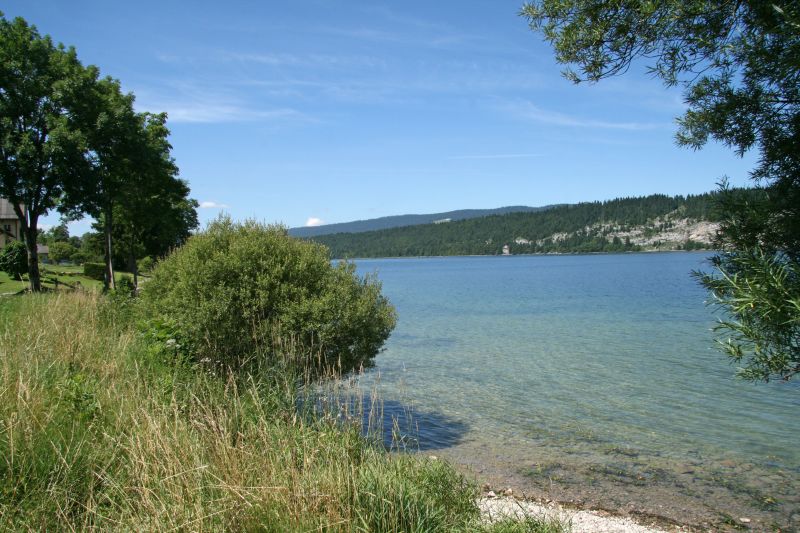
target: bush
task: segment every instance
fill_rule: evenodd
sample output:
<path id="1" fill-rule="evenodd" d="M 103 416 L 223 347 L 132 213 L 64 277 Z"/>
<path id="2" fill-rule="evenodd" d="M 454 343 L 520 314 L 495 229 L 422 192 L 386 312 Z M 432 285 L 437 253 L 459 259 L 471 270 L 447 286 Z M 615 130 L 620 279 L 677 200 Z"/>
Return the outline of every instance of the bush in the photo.
<path id="1" fill-rule="evenodd" d="M 83 266 L 83 271 L 85 276 L 93 279 L 103 281 L 105 278 L 106 267 L 104 263 L 96 263 L 86 262 Z"/>
<path id="2" fill-rule="evenodd" d="M 116 290 L 120 295 L 129 296 L 135 296 L 136 292 L 136 287 L 133 281 L 130 277 L 124 276 L 119 278 L 116 282 Z"/>
<path id="3" fill-rule="evenodd" d="M 0 252 L 0 271 L 3 271 L 13 278 L 19 278 L 28 271 L 28 259 L 26 247 L 21 241 L 14 241 L 7 244 Z"/>
<path id="4" fill-rule="evenodd" d="M 344 372 L 369 365 L 395 325 L 395 310 L 380 293 L 380 284 L 371 277 L 361 278 L 354 273 L 354 265 L 344 262 L 332 266 L 327 248 L 321 245 L 289 237 L 284 227 L 267 226 L 251 221 L 239 224 L 223 216 L 210 224 L 206 231 L 190 238 L 185 245 L 157 264 L 150 281 L 142 287 L 143 302 L 152 316 L 175 322 L 184 337 L 190 341 L 196 358 L 209 358 L 224 365 L 237 366 L 250 357 L 257 355 L 273 359 L 278 356 L 274 348 L 277 339 L 289 340 L 306 356 L 305 365 L 313 361 L 317 368 L 335 364 Z"/>
<path id="5" fill-rule="evenodd" d="M 146 256 L 139 260 L 137 265 L 140 272 L 150 272 L 154 268 L 155 262 L 151 256 Z"/>
<path id="6" fill-rule="evenodd" d="M 87 250 L 81 248 L 74 253 L 72 257 L 72 261 L 77 264 L 84 264 L 88 262 L 102 262 L 102 256 Z"/>

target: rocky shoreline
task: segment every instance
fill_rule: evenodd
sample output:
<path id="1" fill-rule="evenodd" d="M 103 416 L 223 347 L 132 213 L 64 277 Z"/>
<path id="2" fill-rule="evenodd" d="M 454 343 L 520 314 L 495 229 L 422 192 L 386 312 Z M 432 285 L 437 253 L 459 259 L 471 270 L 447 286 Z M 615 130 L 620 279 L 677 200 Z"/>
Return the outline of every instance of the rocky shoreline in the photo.
<path id="1" fill-rule="evenodd" d="M 773 514 L 760 508 L 760 494 L 733 493 L 735 477 L 727 477 L 720 482 L 732 485 L 720 488 L 721 493 L 714 493 L 711 484 L 693 485 L 690 473 L 678 479 L 678 485 L 652 480 L 632 481 L 592 478 L 579 471 L 567 479 L 569 465 L 562 465 L 562 470 L 542 473 L 539 478 L 520 468 L 517 457 L 495 453 L 488 458 L 480 449 L 457 448 L 439 452 L 458 467 L 466 476 L 482 485 L 481 499 L 500 500 L 512 496 L 511 506 L 516 508 L 518 501 L 537 511 L 557 509 L 573 514 L 583 512 L 602 517 L 617 518 L 648 527 L 647 531 L 662 532 L 749 531 L 796 531 L 800 516 L 783 494 L 774 496 L 780 506 L 788 506 L 789 515 Z M 742 465 L 732 464 L 723 473 L 732 476 Z M 580 531 L 606 531 L 606 529 L 581 529 Z"/>
<path id="2" fill-rule="evenodd" d="M 571 533 L 668 533 L 689 532 L 693 530 L 682 526 L 674 526 L 666 528 L 655 523 L 647 524 L 640 523 L 629 517 L 614 516 L 606 512 L 585 510 L 568 509 L 554 502 L 544 503 L 514 497 L 512 489 L 508 489 L 499 495 L 490 490 L 485 492 L 483 496 L 477 502 L 483 517 L 487 522 L 491 522 L 508 518 L 523 519 L 527 517 L 532 517 L 553 520 L 568 526 Z"/>

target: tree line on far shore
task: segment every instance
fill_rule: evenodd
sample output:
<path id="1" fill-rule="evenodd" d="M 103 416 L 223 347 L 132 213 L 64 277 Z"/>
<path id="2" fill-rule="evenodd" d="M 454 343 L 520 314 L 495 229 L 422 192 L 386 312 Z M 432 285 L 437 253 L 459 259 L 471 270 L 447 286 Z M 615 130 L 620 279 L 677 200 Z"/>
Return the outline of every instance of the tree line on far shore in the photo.
<path id="1" fill-rule="evenodd" d="M 427 224 L 360 233 L 346 233 L 318 236 L 312 239 L 330 247 L 333 256 L 342 258 L 458 255 L 497 255 L 502 253 L 505 245 L 510 253 L 582 253 L 638 251 L 642 248 L 629 238 L 615 236 L 643 228 L 646 234 L 670 229 L 677 218 L 699 221 L 720 221 L 717 206 L 723 193 L 712 192 L 697 195 L 671 196 L 660 194 L 557 206 L 537 212 L 519 212 L 437 224 Z M 742 189 L 724 192 L 753 199 L 764 192 L 756 189 Z M 682 249 L 708 248 L 709 244 L 688 240 L 680 244 Z"/>
<path id="2" fill-rule="evenodd" d="M 134 108 L 134 95 L 123 91 L 119 81 L 110 77 L 102 77 L 97 67 L 80 63 L 74 48 L 55 43 L 21 18 L 8 20 L 0 12 L 0 195 L 11 203 L 20 222 L 22 237 L 27 247 L 30 288 L 34 293 L 41 290 L 37 245 L 40 239 L 39 219 L 56 209 L 66 221 L 88 216 L 95 218 L 103 255 L 106 288 L 114 289 L 114 264 L 123 261 L 136 274 L 136 259 L 147 256 L 160 256 L 187 239 L 191 231 L 197 227 L 196 201 L 189 197 L 189 184 L 178 177 L 178 169 L 171 155 L 166 113 L 137 112 Z"/>

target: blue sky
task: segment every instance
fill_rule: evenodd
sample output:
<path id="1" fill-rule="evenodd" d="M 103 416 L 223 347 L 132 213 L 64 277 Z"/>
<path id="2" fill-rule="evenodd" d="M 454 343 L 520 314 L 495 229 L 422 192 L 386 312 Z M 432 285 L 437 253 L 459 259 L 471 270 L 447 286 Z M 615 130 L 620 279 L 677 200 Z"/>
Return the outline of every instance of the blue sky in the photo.
<path id="1" fill-rule="evenodd" d="M 523 0 L 382 2 L 378 1 L 230 2 L 12 0 L 1 7 L 7 17 L 22 16 L 59 42 L 75 46 L 82 61 L 100 66 L 102 73 L 120 79 L 125 89 L 135 93 L 139 110 L 169 112 L 174 157 L 200 203 L 203 223 L 225 210 L 233 216 L 298 226 L 310 223 L 332 223 L 389 215 L 525 204 L 534 206 L 656 193 L 683 194 L 709 191 L 725 175 L 735 184 L 745 184 L 754 157 L 738 158 L 724 147 L 711 145 L 697 152 L 674 145 L 675 119 L 684 109 L 679 91 L 666 89 L 639 69 L 595 85 L 574 85 L 561 77 L 551 49 L 517 15 Z M 78 223 L 72 233 L 84 231 L 88 224 Z"/>

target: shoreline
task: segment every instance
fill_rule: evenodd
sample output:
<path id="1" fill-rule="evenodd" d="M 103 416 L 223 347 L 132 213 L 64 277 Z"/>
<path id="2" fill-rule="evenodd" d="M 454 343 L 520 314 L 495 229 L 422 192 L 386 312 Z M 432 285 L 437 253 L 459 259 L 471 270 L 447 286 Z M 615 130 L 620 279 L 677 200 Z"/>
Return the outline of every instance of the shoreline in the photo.
<path id="1" fill-rule="evenodd" d="M 498 254 L 471 254 L 443 255 L 401 256 L 386 256 L 364 257 L 342 258 L 332 258 L 331 261 L 366 261 L 372 260 L 425 259 L 466 258 L 535 257 L 591 256 L 600 255 L 623 255 L 646 254 L 701 253 L 716 253 L 720 250 L 712 249 L 701 249 L 699 250 L 648 250 L 632 251 L 610 252 L 560 252 L 513 254 L 506 255 Z"/>
<path id="2" fill-rule="evenodd" d="M 648 512 L 635 505 L 628 508 L 586 504 L 572 500 L 562 500 L 547 492 L 533 494 L 526 490 L 525 486 L 511 476 L 478 474 L 471 467 L 447 458 L 460 470 L 475 481 L 482 488 L 478 503 L 484 516 L 500 518 L 506 517 L 523 518 L 527 516 L 552 518 L 562 522 L 570 522 L 573 526 L 570 533 L 669 533 L 719 530 L 719 525 L 707 523 L 701 524 L 679 521 L 663 515 Z M 581 527 L 575 528 L 576 522 Z"/>
<path id="3" fill-rule="evenodd" d="M 479 500 L 491 509 L 498 506 L 505 512 L 526 508 L 533 516 L 550 515 L 559 517 L 579 515 L 580 523 L 600 525 L 599 529 L 572 529 L 573 533 L 591 533 L 610 532 L 621 533 L 644 532 L 661 533 L 719 531 L 724 532 L 777 530 L 794 531 L 795 518 L 787 516 L 784 524 L 779 527 L 777 521 L 752 509 L 734 505 L 720 509 L 705 505 L 701 501 L 681 498 L 681 494 L 673 488 L 656 484 L 636 487 L 618 483 L 619 493 L 625 495 L 624 500 L 594 495 L 592 481 L 576 477 L 570 482 L 568 491 L 554 477 L 549 488 L 536 483 L 522 475 L 499 465 L 491 464 L 478 454 L 469 458 L 440 449 L 433 452 L 451 463 L 481 489 Z M 629 526 L 633 524 L 644 529 L 627 529 L 619 525 Z M 485 504 L 484 500 L 496 503 Z"/>
<path id="4" fill-rule="evenodd" d="M 690 526 L 675 524 L 665 525 L 658 517 L 624 516 L 603 510 L 575 508 L 569 507 L 557 502 L 549 501 L 543 502 L 523 497 L 517 497 L 510 493 L 498 496 L 492 491 L 483 494 L 477 501 L 483 519 L 488 522 L 510 518 L 521 520 L 530 517 L 556 521 L 568 525 L 571 533 L 688 533 L 697 531 Z"/>

